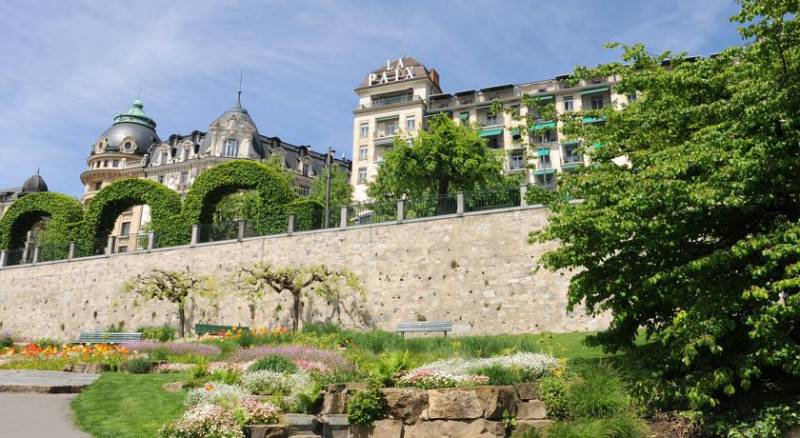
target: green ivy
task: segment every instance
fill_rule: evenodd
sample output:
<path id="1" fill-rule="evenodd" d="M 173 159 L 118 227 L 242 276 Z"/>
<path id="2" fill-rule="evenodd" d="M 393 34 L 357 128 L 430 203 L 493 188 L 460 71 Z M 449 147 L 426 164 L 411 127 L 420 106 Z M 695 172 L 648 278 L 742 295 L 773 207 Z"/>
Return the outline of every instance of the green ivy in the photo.
<path id="1" fill-rule="evenodd" d="M 255 231 L 262 233 L 279 232 L 286 229 L 286 214 L 283 207 L 295 199 L 296 195 L 286 180 L 275 169 L 253 161 L 237 160 L 219 165 L 205 171 L 197 177 L 185 199 L 183 209 L 184 224 L 212 224 L 215 207 L 223 197 L 243 189 L 257 190 L 261 199 L 261 206 L 256 218 L 249 218 Z"/>
<path id="2" fill-rule="evenodd" d="M 287 215 L 294 214 L 296 219 L 295 226 L 295 231 L 302 231 L 320 228 L 324 219 L 324 207 L 318 202 L 312 199 L 306 198 L 300 198 L 290 203 L 285 206 L 285 211 Z M 331 214 L 331 223 L 334 224 L 333 220 L 338 220 L 339 215 Z"/>
<path id="3" fill-rule="evenodd" d="M 0 220 L 0 249 L 20 248 L 24 245 L 26 234 L 36 223 L 46 217 L 50 218 L 48 229 L 53 230 L 56 235 L 63 236 L 64 243 L 75 239 L 81 226 L 83 211 L 81 204 L 75 199 L 63 194 L 47 192 L 29 194 L 15 201 L 8 209 Z"/>
<path id="4" fill-rule="evenodd" d="M 109 235 L 118 216 L 126 210 L 134 206 L 146 204 L 150 207 L 152 229 L 158 236 L 157 241 L 160 246 L 170 246 L 187 243 L 191 228 L 180 222 L 181 201 L 178 193 L 154 181 L 138 178 L 127 178 L 116 181 L 100 190 L 90 202 L 85 214 L 82 238 L 79 244 L 79 249 L 83 255 L 94 250 L 96 245 L 101 245 L 104 238 Z"/>

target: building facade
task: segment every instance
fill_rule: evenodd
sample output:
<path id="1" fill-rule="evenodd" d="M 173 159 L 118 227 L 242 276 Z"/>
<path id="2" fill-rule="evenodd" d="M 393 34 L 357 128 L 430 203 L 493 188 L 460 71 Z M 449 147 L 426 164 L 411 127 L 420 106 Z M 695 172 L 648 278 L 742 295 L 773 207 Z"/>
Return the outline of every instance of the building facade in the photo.
<path id="1" fill-rule="evenodd" d="M 38 174 L 33 175 L 25 180 L 21 186 L 5 188 L 0 188 L 0 217 L 2 217 L 13 202 L 22 197 L 28 194 L 40 192 L 47 192 L 48 188 L 43 178 Z"/>
<path id="2" fill-rule="evenodd" d="M 226 111 L 210 124 L 207 131 L 196 130 L 187 135 L 173 134 L 164 142 L 157 134 L 155 120 L 146 114 L 142 102 L 137 99 L 129 111 L 115 117 L 114 122 L 93 144 L 87 162 L 87 169 L 80 176 L 85 189 L 81 202 L 88 203 L 100 189 L 121 178 L 147 178 L 162 184 L 184 195 L 197 177 L 206 169 L 230 160 L 265 160 L 274 155 L 280 156 L 284 165 L 294 173 L 296 187 L 301 197 L 309 193 L 311 182 L 323 172 L 327 154 L 314 151 L 308 146 L 290 144 L 276 137 L 262 135 L 247 110 L 242 108 L 240 95 L 234 106 Z M 137 245 L 145 243 L 147 239 L 138 239 L 136 235 L 149 221 L 149 208 L 143 204 L 123 212 L 116 222 L 111 234 L 117 236 L 115 252 L 135 251 Z M 333 163 L 349 174 L 350 160 L 334 159 Z"/>
<path id="3" fill-rule="evenodd" d="M 354 187 L 354 200 L 360 202 L 368 201 L 367 186 L 376 176 L 384 155 L 391 147 L 396 137 L 408 140 L 416 136 L 428 118 L 436 114 L 445 113 L 458 123 L 476 125 L 490 148 L 504 151 L 504 166 L 507 173 L 523 173 L 525 181 L 546 188 L 554 188 L 559 173 L 572 171 L 588 161 L 580 152 L 580 141 L 568 141 L 561 131 L 561 122 L 544 120 L 538 121 L 525 134 L 516 121 L 506 113 L 493 113 L 490 108 L 495 101 L 500 101 L 505 109 L 518 109 L 521 116 L 527 115 L 527 108 L 521 102 L 524 94 L 554 103 L 557 114 L 625 106 L 634 97 L 616 94 L 611 87 L 620 79 L 615 76 L 598 78 L 573 85 L 568 82 L 568 74 L 551 79 L 519 84 L 509 84 L 452 93 L 443 92 L 439 83 L 439 76 L 435 69 L 429 69 L 411 56 L 389 61 L 367 75 L 355 90 L 359 100 L 354 110 L 352 168 L 351 181 Z M 583 123 L 602 123 L 603 119 L 586 117 Z"/>

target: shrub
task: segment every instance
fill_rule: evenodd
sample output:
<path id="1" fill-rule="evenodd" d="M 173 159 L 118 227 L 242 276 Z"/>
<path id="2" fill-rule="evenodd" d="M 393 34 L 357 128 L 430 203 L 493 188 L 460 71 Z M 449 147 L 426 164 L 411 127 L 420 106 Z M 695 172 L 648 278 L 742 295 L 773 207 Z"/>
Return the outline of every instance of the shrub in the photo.
<path id="1" fill-rule="evenodd" d="M 514 367 L 506 367 L 496 364 L 474 370 L 476 375 L 486 376 L 488 379 L 488 384 L 493 385 L 510 385 L 522 383 L 524 379 L 518 369 Z"/>
<path id="2" fill-rule="evenodd" d="M 567 399 L 567 382 L 563 377 L 547 376 L 540 380 L 539 385 L 539 392 L 541 399 L 547 406 L 548 417 L 555 419 L 566 419 L 569 415 L 569 411 Z"/>
<path id="3" fill-rule="evenodd" d="M 58 340 L 50 338 L 41 338 L 34 341 L 33 340 L 33 344 L 37 346 L 38 348 L 43 349 L 50 347 L 51 348 L 57 348 L 62 344 Z"/>
<path id="4" fill-rule="evenodd" d="M 152 364 L 150 359 L 140 358 L 133 358 L 124 363 L 124 368 L 128 373 L 135 374 L 146 374 L 150 372 L 152 368 Z"/>
<path id="5" fill-rule="evenodd" d="M 291 360 L 284 356 L 275 354 L 263 357 L 257 360 L 248 367 L 248 371 L 253 372 L 255 371 L 266 370 L 277 372 L 292 373 L 297 371 L 297 367 Z"/>
<path id="6" fill-rule="evenodd" d="M 2 333 L 1 335 L 0 333 L 0 349 L 1 349 L 14 346 L 14 340 L 12 336 L 10 334 L 6 333 Z"/>
<path id="7" fill-rule="evenodd" d="M 280 411 L 275 405 L 250 399 L 246 399 L 235 407 L 235 416 L 242 418 L 241 424 L 277 424 L 280 419 L 279 415 Z"/>
<path id="8" fill-rule="evenodd" d="M 315 403 L 319 397 L 321 387 L 307 374 L 302 372 L 291 374 L 266 370 L 244 373 L 240 378 L 239 383 L 249 391 L 255 394 L 274 396 L 273 400 L 285 410 L 295 412 L 308 412 Z"/>
<path id="9" fill-rule="evenodd" d="M 161 438 L 203 438 L 207 437 L 222 438 L 244 438 L 241 424 L 236 419 L 232 411 L 221 406 L 208 403 L 204 403 L 192 407 L 188 410 L 174 423 L 163 428 L 160 432 Z"/>
<path id="10" fill-rule="evenodd" d="M 346 409 L 348 421 L 352 424 L 363 425 L 369 425 L 376 421 L 385 417 L 387 409 L 386 401 L 381 391 L 374 388 L 373 389 L 358 391 L 348 398 Z"/>
<path id="11" fill-rule="evenodd" d="M 445 359 L 424 365 L 412 371 L 426 370 L 433 374 L 467 377 L 479 374 L 480 369 L 495 368 L 514 369 L 520 376 L 519 381 L 533 381 L 545 376 L 558 366 L 558 360 L 546 354 L 540 353 L 525 353 L 477 359 L 465 359 L 461 358 Z"/>
<path id="12" fill-rule="evenodd" d="M 254 399 L 254 397 L 243 388 L 236 385 L 230 385 L 219 382 L 208 382 L 202 386 L 191 391 L 186 395 L 185 403 L 188 407 L 208 403 L 232 403 L 248 399 Z"/>
<path id="13" fill-rule="evenodd" d="M 137 328 L 137 332 L 142 333 L 142 339 L 150 339 L 162 342 L 167 342 L 176 339 L 176 329 L 169 325 L 165 324 L 161 326 L 149 326 Z"/>
<path id="14" fill-rule="evenodd" d="M 372 380 L 380 386 L 391 386 L 402 372 L 406 371 L 412 367 L 412 358 L 407 350 L 402 352 L 389 352 L 379 355 L 377 359 L 369 364 L 369 370 Z"/>
<path id="15" fill-rule="evenodd" d="M 605 363 L 593 363 L 577 368 L 577 380 L 571 384 L 567 393 L 567 403 L 569 407 L 570 415 L 574 418 L 608 418 L 619 414 L 626 410 L 631 403 L 625 390 L 621 379 L 615 370 Z"/>
<path id="16" fill-rule="evenodd" d="M 239 380 L 241 376 L 241 372 L 234 369 L 228 368 L 222 368 L 224 369 L 219 369 L 213 372 L 208 375 L 208 379 L 214 381 L 218 381 L 227 384 L 232 385 L 236 384 Z"/>
<path id="17" fill-rule="evenodd" d="M 149 353 L 158 350 L 166 351 L 166 354 L 178 356 L 188 355 L 200 357 L 212 357 L 220 355 L 221 349 L 217 345 L 193 342 L 159 342 L 151 340 L 145 340 L 128 344 L 127 348 L 132 351 Z"/>
<path id="18" fill-rule="evenodd" d="M 397 380 L 398 386 L 410 386 L 425 389 L 442 388 L 462 386 L 479 386 L 489 384 L 489 377 L 477 375 L 467 376 L 453 375 L 430 370 L 422 368 L 409 372 L 402 376 Z"/>
<path id="19" fill-rule="evenodd" d="M 560 421 L 553 424 L 547 431 L 546 437 L 550 438 L 582 438 L 586 437 L 607 438 L 639 438 L 645 436 L 644 429 L 642 423 L 636 418 L 626 414 L 603 419 L 584 419 L 572 422 L 566 422 Z"/>

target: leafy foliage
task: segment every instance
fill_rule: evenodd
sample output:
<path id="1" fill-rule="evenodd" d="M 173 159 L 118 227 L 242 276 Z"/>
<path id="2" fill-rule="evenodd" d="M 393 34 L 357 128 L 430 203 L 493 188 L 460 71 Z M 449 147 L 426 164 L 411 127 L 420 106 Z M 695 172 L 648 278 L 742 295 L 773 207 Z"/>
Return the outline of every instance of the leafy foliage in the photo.
<path id="1" fill-rule="evenodd" d="M 745 25 L 741 34 L 752 42 L 707 59 L 691 59 L 669 52 L 653 57 L 641 45 L 623 46 L 623 62 L 575 70 L 575 80 L 620 73 L 619 94 L 637 94 L 639 99 L 619 111 L 602 110 L 606 125 L 574 126 L 586 144 L 603 144 L 586 150 L 594 165 L 560 181 L 559 196 L 549 202 L 553 211 L 547 231 L 532 236 L 533 240 L 558 240 L 561 246 L 541 259 L 546 268 L 577 270 L 569 286 L 570 308 L 584 302 L 591 314 L 608 310 L 614 315 L 610 327 L 591 340 L 611 351 L 625 350 L 642 359 L 640 363 L 646 370 L 636 388 L 652 402 L 667 407 L 702 409 L 708 415 L 724 412 L 742 396 L 765 387 L 776 388 L 774 396 L 800 377 L 800 224 L 800 187 L 798 149 L 800 138 L 800 85 L 795 79 L 800 73 L 800 27 L 797 20 L 798 2 L 744 0 L 736 20 Z M 642 327 L 651 343 L 638 347 L 633 341 Z M 626 155 L 631 166 L 618 166 L 612 159 Z M 571 198 L 583 199 L 580 204 L 558 201 Z"/>
<path id="2" fill-rule="evenodd" d="M 128 372 L 134 374 L 145 374 L 149 373 L 152 367 L 151 359 L 147 358 L 132 358 L 124 363 L 124 369 Z"/>
<path id="3" fill-rule="evenodd" d="M 265 370 L 276 372 L 292 373 L 297 371 L 297 366 L 289 359 L 280 355 L 268 355 L 257 360 L 247 368 L 251 372 Z"/>
<path id="4" fill-rule="evenodd" d="M 502 163 L 498 154 L 488 148 L 475 129 L 469 126 L 459 125 L 442 113 L 431 118 L 427 127 L 410 144 L 400 139 L 395 140 L 393 147 L 385 153 L 383 163 L 375 181 L 369 185 L 368 192 L 373 199 L 384 201 L 394 201 L 403 197 L 420 198 L 446 195 L 452 191 L 468 191 L 492 181 L 498 180 L 502 174 Z"/>
<path id="5" fill-rule="evenodd" d="M 175 339 L 176 335 L 176 331 L 174 327 L 165 324 L 160 326 L 155 326 L 141 327 L 137 328 L 137 332 L 142 333 L 142 339 L 149 339 L 156 340 L 162 342 L 166 342 Z"/>
<path id="6" fill-rule="evenodd" d="M 348 421 L 352 424 L 363 425 L 370 425 L 375 421 L 384 418 L 388 408 L 382 392 L 376 388 L 358 391 L 348 397 L 347 402 L 346 409 Z"/>
<path id="7" fill-rule="evenodd" d="M 49 218 L 47 227 L 50 233 L 60 236 L 61 242 L 67 242 L 77 239 L 83 215 L 83 210 L 81 204 L 73 198 L 63 194 L 47 192 L 29 194 L 15 201 L 3 215 L 0 219 L 0 249 L 21 248 L 24 244 L 26 234 L 35 224 L 45 218 Z"/>
<path id="8" fill-rule="evenodd" d="M 176 305 L 179 319 L 179 337 L 185 337 L 185 304 L 191 296 L 208 291 L 208 279 L 204 277 L 195 275 L 188 271 L 168 271 L 160 269 L 154 269 L 146 273 L 138 274 L 124 284 L 123 289 L 127 292 L 135 294 L 137 299 L 167 301 Z"/>
<path id="9" fill-rule="evenodd" d="M 338 225 L 342 207 L 346 207 L 352 205 L 352 199 L 353 187 L 350 183 L 347 174 L 337 164 L 331 167 L 331 199 L 330 203 L 331 215 L 331 224 Z M 315 201 L 324 208 L 326 196 L 326 179 L 329 168 L 324 168 L 320 175 L 315 179 L 312 182 L 308 198 Z"/>

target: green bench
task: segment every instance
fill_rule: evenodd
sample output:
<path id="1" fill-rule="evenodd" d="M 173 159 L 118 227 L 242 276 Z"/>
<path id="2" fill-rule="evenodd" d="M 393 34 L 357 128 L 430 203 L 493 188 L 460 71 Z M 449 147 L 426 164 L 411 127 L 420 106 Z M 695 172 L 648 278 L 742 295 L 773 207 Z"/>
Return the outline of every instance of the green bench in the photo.
<path id="1" fill-rule="evenodd" d="M 237 326 L 220 325 L 206 324 L 195 324 L 195 334 L 198 336 L 206 335 L 208 334 L 221 336 L 225 334 L 229 331 L 235 328 L 240 331 L 249 331 L 249 327 Z"/>
<path id="2" fill-rule="evenodd" d="M 142 334 L 137 332 L 132 333 L 114 332 L 107 333 L 97 332 L 81 332 L 78 339 L 75 343 L 80 344 L 120 344 L 136 342 L 142 340 Z"/>

